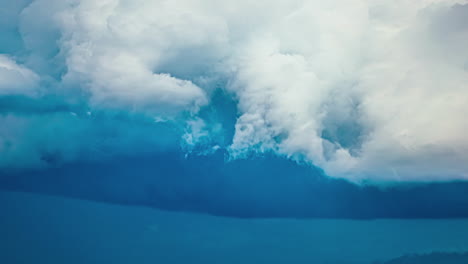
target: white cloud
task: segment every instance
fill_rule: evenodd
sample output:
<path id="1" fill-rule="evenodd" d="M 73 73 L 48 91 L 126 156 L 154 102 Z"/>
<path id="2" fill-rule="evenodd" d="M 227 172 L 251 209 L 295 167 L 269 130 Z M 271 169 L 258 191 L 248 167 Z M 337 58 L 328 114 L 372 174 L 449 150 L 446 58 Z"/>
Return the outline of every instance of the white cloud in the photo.
<path id="1" fill-rule="evenodd" d="M 12 59 L 7 56 L 0 54 L 0 95 L 20 95 L 18 94 L 34 95 L 38 86 L 39 76 L 29 69 L 23 66 L 18 64 Z"/>
<path id="2" fill-rule="evenodd" d="M 249 55 L 240 60 L 233 90 L 238 94 L 243 115 L 239 118 L 232 148 L 234 153 L 261 145 L 259 149 L 275 149 L 281 153 L 292 156 L 300 154 L 332 176 L 347 178 L 354 181 L 367 180 L 443 180 L 468 177 L 468 118 L 468 74 L 464 66 L 468 60 L 468 22 L 460 17 L 468 17 L 468 6 L 440 3 L 401 1 L 396 5 L 383 2 L 370 4 L 365 1 L 341 1 L 334 4 L 307 3 L 296 11 L 279 19 L 266 36 L 246 47 Z M 353 140 L 359 145 L 344 147 L 343 137 L 356 128 L 362 131 Z M 340 126 L 342 140 L 325 138 L 323 133 Z"/>
<path id="3" fill-rule="evenodd" d="M 177 55 L 188 48 L 207 53 L 204 60 L 216 53 L 219 46 L 225 43 L 226 28 L 221 20 L 198 13 L 195 5 L 178 6 L 169 2 L 155 1 L 71 1 L 37 0 L 22 13 L 25 21 L 37 15 L 47 17 L 46 21 L 59 30 L 61 36 L 58 42 L 61 56 L 65 57 L 67 71 L 63 78 L 65 84 L 71 86 L 85 86 L 93 104 L 98 107 L 107 107 L 149 112 L 157 114 L 169 114 L 184 110 L 195 111 L 208 101 L 205 91 L 190 80 L 179 79 L 163 68 L 169 63 L 175 63 L 182 67 L 194 67 L 186 71 L 195 71 L 199 65 L 190 65 L 190 61 Z M 35 23 L 24 23 L 22 33 L 27 36 L 34 36 Z M 214 63 L 213 59 L 208 60 L 204 63 Z M 28 42 L 34 43 L 34 38 Z"/>
<path id="4" fill-rule="evenodd" d="M 231 153 L 237 157 L 248 151 L 271 151 L 307 161 L 324 169 L 329 176 L 346 178 L 353 181 L 381 181 L 444 180 L 468 178 L 468 118 L 468 20 L 468 2 L 431 0 L 418 1 L 404 0 L 392 1 L 376 0 L 314 1 L 225 1 L 203 0 L 143 1 L 37 0 L 22 12 L 22 30 L 27 46 L 39 53 L 50 52 L 38 32 L 49 32 L 48 36 L 59 35 L 56 45 L 67 69 L 62 81 L 63 86 L 83 89 L 94 107 L 113 108 L 150 113 L 161 119 L 181 111 L 196 112 L 200 106 L 207 104 L 212 87 L 206 84 L 213 75 L 229 80 L 227 88 L 237 96 L 239 113 Z M 203 137 L 211 130 L 204 127 Z"/>

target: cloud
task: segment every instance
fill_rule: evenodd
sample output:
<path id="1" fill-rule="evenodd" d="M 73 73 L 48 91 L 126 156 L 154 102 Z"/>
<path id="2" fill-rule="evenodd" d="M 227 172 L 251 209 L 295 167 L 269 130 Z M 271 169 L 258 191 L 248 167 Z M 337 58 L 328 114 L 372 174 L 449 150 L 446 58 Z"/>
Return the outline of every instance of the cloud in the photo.
<path id="1" fill-rule="evenodd" d="M 180 136 L 188 150 L 202 149 L 208 155 L 207 149 L 219 146 L 220 120 L 203 120 L 199 109 L 212 107 L 210 100 L 216 89 L 224 89 L 235 97 L 238 115 L 232 142 L 227 147 L 232 158 L 248 157 L 251 152 L 272 152 L 321 167 L 328 176 L 343 178 L 356 182 L 417 181 L 464 179 L 468 178 L 468 122 L 464 115 L 468 110 L 468 20 L 468 3 L 464 1 L 371 1 L 357 0 L 335 1 L 270 1 L 266 2 L 197 0 L 145 1 L 35 0 L 18 15 L 18 27 L 25 49 L 19 53 L 24 67 L 6 57 L 0 57 L 0 76 L 3 83 L 15 83 L 17 91 L 37 85 L 39 78 L 50 80 L 49 86 L 40 88 L 58 96 L 66 103 L 77 102 L 94 111 L 122 111 L 151 117 L 157 120 L 175 120 L 186 130 Z M 7 64 L 15 71 L 3 71 Z M 10 120 L 19 114 L 10 112 Z M 4 134 L 16 127 L 11 124 Z M 158 135 L 147 135 L 147 141 Z"/>
<path id="2" fill-rule="evenodd" d="M 137 115 L 99 111 L 89 112 L 76 106 L 66 107 L 54 104 L 51 99 L 45 99 L 39 104 L 26 100 L 15 99 L 23 105 L 24 109 L 17 108 L 12 112 L 2 112 L 0 116 L 0 151 L 2 155 L 0 161 L 0 168 L 9 168 L 22 169 L 56 167 L 72 162 L 81 161 L 107 160 L 116 156 L 129 156 L 147 153 L 158 153 L 168 151 L 174 152 L 179 143 L 184 127 L 173 122 L 160 122 L 156 123 L 151 119 Z"/>
<path id="3" fill-rule="evenodd" d="M 40 80 L 39 76 L 29 69 L 23 66 L 18 64 L 12 59 L 7 56 L 0 54 L 0 95 L 15 95 L 22 94 L 31 95 L 35 93 L 38 86 Z"/>
<path id="4" fill-rule="evenodd" d="M 298 156 L 324 169 L 328 175 L 359 181 L 379 181 L 444 180 L 468 177 L 468 138 L 464 132 L 468 127 L 464 113 L 468 111 L 468 76 L 465 65 L 468 59 L 468 54 L 461 43 L 468 44 L 468 24 L 465 18 L 468 13 L 468 5 L 452 5 L 445 3 L 412 3 L 401 1 L 398 6 L 404 6 L 405 13 L 391 4 L 381 3 L 366 4 L 360 0 L 328 5 L 309 3 L 277 21 L 266 37 L 259 38 L 247 47 L 248 55 L 240 60 L 233 90 L 240 98 L 239 108 L 242 114 L 238 121 L 233 146 L 234 153 L 255 148 L 264 151 L 271 149 L 288 156 Z"/>
<path id="5" fill-rule="evenodd" d="M 67 70 L 61 77 L 64 84 L 70 86 L 79 86 L 88 93 L 90 102 L 97 107 L 124 109 L 165 114 L 186 110 L 196 111 L 200 106 L 206 104 L 208 100 L 205 91 L 190 80 L 180 79 L 165 71 L 164 67 L 170 62 L 180 64 L 180 68 L 199 65 L 189 65 L 190 61 L 177 56 L 187 47 L 205 52 L 215 53 L 217 46 L 224 44 L 223 36 L 225 28 L 221 23 L 190 10 L 190 6 L 184 7 L 191 12 L 183 16 L 177 5 L 155 1 L 106 1 L 97 3 L 96 1 L 69 1 L 37 0 L 22 12 L 23 22 L 22 32 L 32 49 L 41 52 L 41 46 L 52 47 L 37 34 L 45 31 L 52 35 L 58 33 L 60 38 L 55 40 L 58 46 L 58 56 L 63 58 Z M 39 16 L 39 26 L 37 21 Z"/>

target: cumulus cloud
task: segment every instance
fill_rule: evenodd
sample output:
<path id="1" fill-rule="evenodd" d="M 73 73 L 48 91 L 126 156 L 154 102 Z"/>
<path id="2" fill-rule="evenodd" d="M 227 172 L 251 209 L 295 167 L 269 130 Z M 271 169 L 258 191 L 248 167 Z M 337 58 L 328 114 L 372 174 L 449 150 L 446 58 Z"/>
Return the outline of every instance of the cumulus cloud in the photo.
<path id="1" fill-rule="evenodd" d="M 468 42 L 468 5 L 425 2 L 416 4 L 404 1 L 396 3 L 348 1 L 333 4 L 307 3 L 292 13 L 279 19 L 266 36 L 255 41 L 246 48 L 248 55 L 241 59 L 233 88 L 240 98 L 239 108 L 242 114 L 237 123 L 233 147 L 234 153 L 254 147 L 262 151 L 271 149 L 289 156 L 298 156 L 324 169 L 327 174 L 356 181 L 367 180 L 443 180 L 468 177 L 468 138 L 465 132 L 468 126 L 465 114 L 468 110 L 468 75 L 465 67 L 468 57 L 465 46 Z"/>
<path id="2" fill-rule="evenodd" d="M 235 134 L 229 149 L 232 158 L 241 158 L 252 152 L 273 152 L 318 166 L 332 177 L 340 177 L 355 181 L 418 181 L 468 179 L 468 120 L 465 116 L 468 111 L 468 2 L 459 0 L 391 1 L 373 0 L 319 1 L 289 0 L 263 1 L 161 0 L 147 1 L 35 0 L 20 13 L 18 26 L 26 51 L 23 60 L 30 70 L 5 57 L 0 59 L 0 77 L 3 73 L 1 66 L 8 64 L 16 73 L 5 79 L 22 87 L 33 86 L 21 84 L 40 78 L 36 74 L 56 79 L 61 91 L 77 91 L 66 96 L 82 96 L 90 108 L 136 112 L 152 116 L 159 120 L 168 120 L 181 113 L 189 113 L 186 123 L 186 132 L 182 137 L 191 152 L 198 145 L 213 145 L 201 149 L 218 147 L 210 137 L 219 137 L 219 125 L 204 121 L 196 115 L 201 107 L 208 106 L 213 89 L 225 89 L 235 96 L 239 116 L 235 125 Z"/>
<path id="3" fill-rule="evenodd" d="M 165 71 L 164 67 L 168 62 L 184 64 L 185 58 L 178 57 L 178 53 L 189 47 L 193 49 L 208 50 L 212 53 L 216 53 L 216 47 L 225 42 L 223 24 L 216 20 L 198 13 L 189 6 L 181 6 L 189 12 L 185 15 L 179 7 L 168 2 L 150 1 L 61 1 L 37 0 L 21 13 L 25 21 L 21 31 L 28 37 L 32 49 L 37 49 L 38 43 L 36 16 L 39 16 L 45 31 L 58 31 L 60 36 L 57 40 L 60 56 L 64 57 L 66 72 L 62 77 L 64 83 L 70 86 L 80 86 L 88 92 L 92 104 L 100 107 L 117 108 L 166 114 L 183 110 L 195 111 L 200 106 L 207 103 L 207 97 L 204 90 L 196 85 L 190 80 L 180 79 Z"/>

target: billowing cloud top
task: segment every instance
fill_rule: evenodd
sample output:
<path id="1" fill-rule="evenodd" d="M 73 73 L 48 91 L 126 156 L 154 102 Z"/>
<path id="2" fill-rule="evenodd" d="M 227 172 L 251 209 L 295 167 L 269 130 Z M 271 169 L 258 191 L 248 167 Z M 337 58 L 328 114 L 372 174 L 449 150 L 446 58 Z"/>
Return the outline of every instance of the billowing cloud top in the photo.
<path id="1" fill-rule="evenodd" d="M 208 155 L 219 148 L 228 149 L 230 159 L 246 158 L 255 153 L 271 152 L 319 167 L 329 176 L 344 178 L 354 182 L 420 181 L 468 179 L 468 2 L 451 0 L 398 1 L 368 0 L 329 1 L 301 0 L 252 1 L 178 0 L 104 0 L 53 0 L 11 1 L 1 0 L 0 85 L 0 166 L 4 168 L 41 166 L 87 158 L 103 158 L 114 153 L 127 154 L 176 148 L 186 152 Z M 234 122 L 226 121 L 226 104 L 236 103 Z M 225 96 L 219 101 L 220 90 Z"/>

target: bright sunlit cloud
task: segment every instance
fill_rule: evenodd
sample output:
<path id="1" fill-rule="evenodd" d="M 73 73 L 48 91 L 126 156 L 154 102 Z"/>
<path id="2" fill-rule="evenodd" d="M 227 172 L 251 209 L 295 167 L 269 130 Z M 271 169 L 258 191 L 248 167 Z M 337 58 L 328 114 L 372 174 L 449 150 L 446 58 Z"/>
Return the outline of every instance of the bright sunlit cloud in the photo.
<path id="1" fill-rule="evenodd" d="M 44 153 L 57 153 L 65 161 L 79 159 L 86 153 L 104 145 L 107 150 L 132 153 L 140 151 L 141 144 L 158 150 L 164 140 L 153 127 L 168 123 L 174 124 L 184 152 L 199 149 L 206 156 L 219 147 L 228 148 L 231 158 L 246 158 L 252 153 L 272 152 L 321 167 L 327 175 L 358 182 L 454 180 L 468 178 L 468 9 L 468 1 L 409 0 L 389 1 L 348 0 L 344 1 L 286 0 L 267 1 L 161 0 L 144 1 L 36 0 L 29 3 L 21 2 L 0 7 L 1 14 L 7 13 L 9 19 L 1 19 L 2 38 L 8 38 L 0 48 L 0 96 L 26 96 L 32 99 L 19 100 L 0 108 L 0 167 L 19 166 L 14 160 L 21 160 L 21 165 L 44 163 Z M 231 128 L 222 127 L 222 115 L 206 120 L 202 110 L 212 107 L 214 115 L 223 111 L 223 104 L 214 105 L 211 98 L 218 88 L 226 91 L 237 104 L 237 119 Z M 102 132 L 102 122 L 94 119 L 94 112 L 102 113 L 100 118 L 118 120 L 119 132 L 111 135 Z M 219 140 L 230 128 L 235 135 L 221 146 Z M 50 105 L 50 100 L 60 101 L 66 109 Z M 71 137 L 74 144 L 63 144 Z M 131 133 L 124 133 L 126 125 Z M 58 140 L 50 133 L 58 133 Z M 141 143 L 129 148 L 136 141 Z"/>

